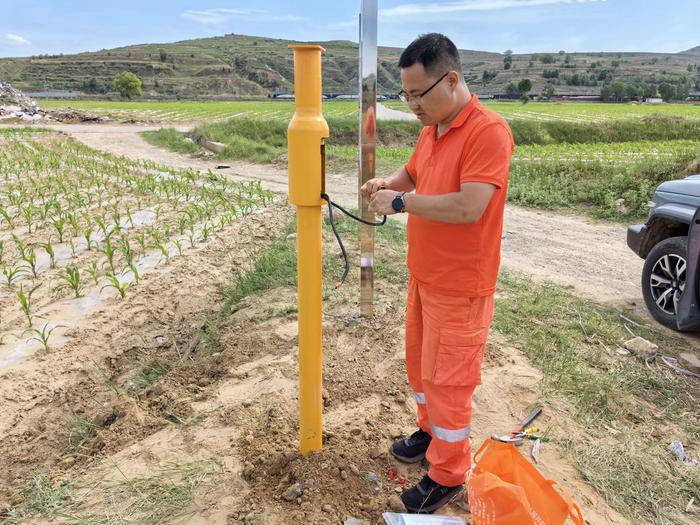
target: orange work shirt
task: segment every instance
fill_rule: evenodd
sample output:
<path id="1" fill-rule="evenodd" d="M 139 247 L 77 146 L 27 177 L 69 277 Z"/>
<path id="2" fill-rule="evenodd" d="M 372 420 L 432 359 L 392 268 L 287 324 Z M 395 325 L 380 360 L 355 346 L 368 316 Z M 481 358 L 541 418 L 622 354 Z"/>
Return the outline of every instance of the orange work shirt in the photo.
<path id="1" fill-rule="evenodd" d="M 497 188 L 479 222 L 468 224 L 448 224 L 409 214 L 407 227 L 408 245 L 407 265 L 411 274 L 419 283 L 436 293 L 455 296 L 481 297 L 494 293 L 500 262 L 500 249 L 510 161 L 514 148 L 512 133 L 506 121 L 496 113 L 481 104 L 475 94 L 452 122 L 448 130 L 437 139 L 437 124 L 424 127 L 406 169 L 414 181 L 416 194 L 435 195 L 459 192 L 461 183 L 476 182 L 491 184 Z"/>

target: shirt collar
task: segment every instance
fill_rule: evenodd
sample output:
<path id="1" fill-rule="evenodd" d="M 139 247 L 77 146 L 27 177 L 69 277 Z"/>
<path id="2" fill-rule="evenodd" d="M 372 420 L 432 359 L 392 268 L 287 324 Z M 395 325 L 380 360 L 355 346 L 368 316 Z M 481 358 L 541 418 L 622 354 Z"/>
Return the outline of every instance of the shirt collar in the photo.
<path id="1" fill-rule="evenodd" d="M 469 116 L 479 104 L 478 98 L 476 94 L 472 93 L 470 101 L 464 107 L 453 120 L 447 130 L 442 136 L 443 138 L 451 129 L 460 127 L 465 124 Z M 436 137 L 437 129 L 437 124 L 431 125 L 434 129 L 432 133 L 432 137 Z"/>

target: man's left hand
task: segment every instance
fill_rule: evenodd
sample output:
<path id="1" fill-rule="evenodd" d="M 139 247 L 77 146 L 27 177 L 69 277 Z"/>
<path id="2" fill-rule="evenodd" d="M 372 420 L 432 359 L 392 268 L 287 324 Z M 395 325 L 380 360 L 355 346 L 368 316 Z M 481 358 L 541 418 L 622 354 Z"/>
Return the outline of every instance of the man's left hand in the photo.
<path id="1" fill-rule="evenodd" d="M 400 193 L 392 190 L 379 190 L 372 195 L 369 205 L 370 209 L 379 215 L 392 215 L 397 213 L 392 206 L 393 199 Z"/>

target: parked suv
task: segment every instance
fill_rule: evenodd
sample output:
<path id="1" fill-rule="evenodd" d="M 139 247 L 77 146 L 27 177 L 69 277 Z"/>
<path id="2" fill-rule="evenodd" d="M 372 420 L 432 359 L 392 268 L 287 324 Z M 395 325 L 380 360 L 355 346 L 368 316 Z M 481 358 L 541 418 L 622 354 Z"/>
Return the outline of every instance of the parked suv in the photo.
<path id="1" fill-rule="evenodd" d="M 693 175 L 684 179 L 662 183 L 657 188 L 650 204 L 651 210 L 646 223 L 629 226 L 627 233 L 627 245 L 638 255 L 645 260 L 641 281 L 643 298 L 650 313 L 661 324 L 679 330 L 692 330 L 700 327 L 700 309 L 697 303 L 697 282 L 696 275 L 699 243 L 692 240 L 700 236 L 700 224 L 694 228 L 700 206 L 700 175 Z"/>

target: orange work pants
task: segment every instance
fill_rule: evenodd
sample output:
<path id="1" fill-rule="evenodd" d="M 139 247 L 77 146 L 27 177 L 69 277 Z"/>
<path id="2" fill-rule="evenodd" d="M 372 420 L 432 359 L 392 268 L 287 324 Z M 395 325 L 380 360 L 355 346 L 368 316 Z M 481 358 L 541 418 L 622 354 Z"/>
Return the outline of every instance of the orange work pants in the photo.
<path id="1" fill-rule="evenodd" d="M 455 486 L 464 482 L 470 465 L 470 444 L 469 439 L 472 408 L 472 396 L 476 387 L 481 381 L 481 367 L 489 328 L 493 319 L 494 303 L 493 295 L 482 297 L 459 297 L 437 294 L 428 290 L 411 277 L 409 283 L 406 317 L 406 365 L 409 382 L 414 392 L 418 409 L 417 425 L 431 435 L 432 440 L 426 454 L 430 467 L 428 474 L 434 481 L 446 486 Z"/>

